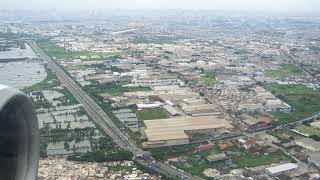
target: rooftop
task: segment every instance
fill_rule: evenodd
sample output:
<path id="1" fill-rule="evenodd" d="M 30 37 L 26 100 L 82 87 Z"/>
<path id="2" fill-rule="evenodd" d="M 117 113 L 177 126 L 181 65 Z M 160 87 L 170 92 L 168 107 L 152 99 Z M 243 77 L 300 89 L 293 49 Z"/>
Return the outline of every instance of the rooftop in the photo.
<path id="1" fill-rule="evenodd" d="M 144 121 L 145 127 L 146 125 L 145 133 L 149 140 L 150 141 L 172 140 L 175 139 L 184 139 L 189 137 L 185 134 L 185 130 L 190 130 L 209 129 L 232 128 L 230 123 L 224 119 L 219 119 L 213 116 L 209 116 L 195 117 L 186 116 L 182 117 L 166 119 L 152 120 L 148 120 Z"/>
<path id="2" fill-rule="evenodd" d="M 298 168 L 298 165 L 297 165 L 293 163 L 287 163 L 283 164 L 267 168 L 266 167 L 266 171 L 267 171 L 272 174 L 279 174 L 279 173 L 291 170 Z"/>

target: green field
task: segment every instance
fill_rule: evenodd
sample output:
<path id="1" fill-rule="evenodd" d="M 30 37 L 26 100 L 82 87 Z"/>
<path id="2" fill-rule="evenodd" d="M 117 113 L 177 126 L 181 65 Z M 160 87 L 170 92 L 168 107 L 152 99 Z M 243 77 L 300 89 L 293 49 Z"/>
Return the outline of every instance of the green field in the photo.
<path id="1" fill-rule="evenodd" d="M 129 92 L 144 91 L 149 91 L 150 89 L 150 88 L 134 87 L 116 87 L 112 88 L 108 90 L 107 90 L 111 95 L 116 96 L 122 96 L 125 92 Z"/>
<path id="2" fill-rule="evenodd" d="M 227 149 L 228 152 L 233 152 L 233 155 L 227 155 L 228 159 L 230 159 L 234 165 L 233 167 L 226 167 L 225 161 L 218 161 L 213 163 L 209 163 L 206 158 L 210 155 L 224 152 L 218 148 L 220 147 L 214 146 L 214 147 L 204 152 L 200 152 L 194 153 L 188 156 L 186 163 L 182 162 L 174 164 L 179 168 L 184 170 L 194 175 L 208 179 L 208 178 L 203 175 L 203 171 L 208 168 L 212 168 L 227 172 L 228 170 L 238 168 L 252 167 L 264 165 L 268 165 L 274 163 L 278 163 L 282 161 L 290 161 L 291 159 L 284 153 L 280 150 L 274 153 L 263 154 L 263 148 L 260 156 L 255 156 L 251 153 L 245 151 L 237 146 L 233 146 Z"/>
<path id="3" fill-rule="evenodd" d="M 308 134 L 312 136 L 313 135 L 319 137 L 320 137 L 320 129 L 317 129 L 319 128 L 304 125 L 300 125 L 294 128 L 304 133 Z"/>
<path id="4" fill-rule="evenodd" d="M 268 135 L 269 134 L 275 137 L 280 140 L 280 144 L 291 142 L 290 141 L 291 136 L 293 138 L 297 138 L 302 137 L 296 133 L 293 132 L 288 129 L 278 129 L 276 130 L 268 131 Z"/>
<path id="5" fill-rule="evenodd" d="M 275 163 L 279 163 L 279 162 L 284 160 L 288 160 L 288 156 L 284 153 L 281 151 L 277 151 L 277 152 L 270 154 L 255 156 L 249 153 L 245 153 L 244 155 L 238 157 L 236 156 L 232 157 L 233 162 L 238 165 L 238 168 L 251 167 L 259 166 L 263 165 L 267 165 Z"/>
<path id="6" fill-rule="evenodd" d="M 270 84 L 266 84 L 268 85 L 264 85 L 264 88 L 269 91 L 293 107 L 293 111 L 289 113 L 281 112 L 275 112 L 271 113 L 272 118 L 275 118 L 278 122 L 279 124 L 283 124 L 292 121 L 298 120 L 302 118 L 304 118 L 313 114 L 320 111 L 320 91 L 316 90 L 314 90 L 303 85 L 286 85 Z"/>
<path id="7" fill-rule="evenodd" d="M 180 156 L 184 154 L 192 152 L 194 149 L 194 145 L 180 145 L 178 146 L 174 146 L 164 147 L 154 148 L 150 149 L 151 152 L 153 156 L 156 160 L 165 160 L 169 158 Z"/>
<path id="8" fill-rule="evenodd" d="M 106 58 L 112 59 L 117 58 L 119 58 L 120 54 L 118 53 L 101 53 L 95 52 L 75 51 L 66 51 L 64 48 L 58 47 L 51 41 L 46 39 L 47 40 L 41 40 L 37 42 L 37 43 L 41 49 L 45 51 L 50 57 L 59 59 L 66 58 L 78 58 L 81 56 L 85 56 L 89 58 L 87 60 L 98 60 Z M 90 58 L 92 56 L 99 56 L 99 58 L 93 59 Z"/>
<path id="9" fill-rule="evenodd" d="M 266 71 L 265 75 L 268 77 L 270 77 L 277 80 L 284 80 L 289 77 L 296 75 L 298 75 L 302 74 L 302 70 L 298 67 L 292 64 L 284 64 L 278 69 L 274 70 L 270 70 Z"/>
<path id="10" fill-rule="evenodd" d="M 200 77 L 201 82 L 202 82 L 208 86 L 211 86 L 217 83 L 217 81 L 214 75 L 210 74 L 207 74 L 207 75 Z"/>
<path id="11" fill-rule="evenodd" d="M 90 85 L 85 86 L 85 87 L 87 90 L 89 89 L 93 92 L 97 94 L 107 92 L 111 95 L 114 96 L 121 96 L 126 92 L 147 91 L 149 91 L 152 90 L 148 87 L 122 87 L 122 86 L 127 84 L 130 82 L 119 82 L 115 83 L 115 82 L 110 83 L 100 84 L 96 82 Z"/>
<path id="12" fill-rule="evenodd" d="M 146 120 L 161 119 L 165 119 L 170 117 L 167 111 L 162 108 L 154 108 L 150 109 L 145 109 L 138 111 L 137 112 L 137 116 L 139 120 Z"/>
<path id="13" fill-rule="evenodd" d="M 107 89 L 107 92 L 111 94 L 113 96 L 122 96 L 125 92 L 129 92 L 144 91 L 150 91 L 150 88 L 140 87 L 123 87 L 119 86 L 117 87 L 113 87 L 109 89 Z"/>

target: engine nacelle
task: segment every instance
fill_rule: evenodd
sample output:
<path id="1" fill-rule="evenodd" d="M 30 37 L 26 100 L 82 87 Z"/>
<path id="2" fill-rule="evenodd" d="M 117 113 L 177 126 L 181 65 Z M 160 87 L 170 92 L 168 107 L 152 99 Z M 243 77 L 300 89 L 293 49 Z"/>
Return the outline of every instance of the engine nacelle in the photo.
<path id="1" fill-rule="evenodd" d="M 37 175 L 39 156 L 39 134 L 37 118 L 30 99 L 22 92 L 5 86 L 0 85 L 0 180 L 35 180 Z"/>

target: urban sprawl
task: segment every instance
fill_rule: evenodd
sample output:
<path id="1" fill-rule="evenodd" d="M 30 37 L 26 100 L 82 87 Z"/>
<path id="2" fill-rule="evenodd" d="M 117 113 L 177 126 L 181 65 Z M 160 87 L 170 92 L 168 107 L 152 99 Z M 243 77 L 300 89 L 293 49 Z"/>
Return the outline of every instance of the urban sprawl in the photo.
<path id="1" fill-rule="evenodd" d="M 0 83 L 19 88 L 29 96 L 34 105 L 37 114 L 41 139 L 40 146 L 41 159 L 39 164 L 38 179 L 205 179 L 320 179 L 320 18 L 288 17 L 266 17 L 224 16 L 203 12 L 181 12 L 177 10 L 140 13 L 132 11 L 130 16 L 122 12 L 111 14 L 91 13 L 64 22 L 58 15 L 50 15 L 57 20 L 52 21 L 45 17 L 40 21 L 35 13 L 21 22 L 11 19 L 10 13 L 2 13 L 8 20 L 0 19 Z"/>

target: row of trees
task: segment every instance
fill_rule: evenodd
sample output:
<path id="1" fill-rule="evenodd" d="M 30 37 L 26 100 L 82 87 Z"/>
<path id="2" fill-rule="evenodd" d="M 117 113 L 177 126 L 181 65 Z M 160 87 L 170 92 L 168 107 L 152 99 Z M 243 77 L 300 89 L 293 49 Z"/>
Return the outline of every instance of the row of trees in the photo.
<path id="1" fill-rule="evenodd" d="M 73 154 L 68 157 L 69 160 L 78 161 L 98 162 L 113 161 L 117 161 L 130 160 L 133 158 L 133 154 L 130 151 L 119 149 L 114 142 L 110 137 L 100 137 L 102 138 L 92 140 L 91 143 L 92 152 L 88 152 L 84 154 L 77 153 Z"/>
<path id="2" fill-rule="evenodd" d="M 68 160 L 77 161 L 96 162 L 98 162 L 115 161 L 132 160 L 133 156 L 133 155 L 130 151 L 119 149 L 118 150 L 110 152 L 111 151 L 103 151 L 101 150 L 97 151 L 89 152 L 85 154 L 76 153 L 71 155 L 67 158 Z"/>

